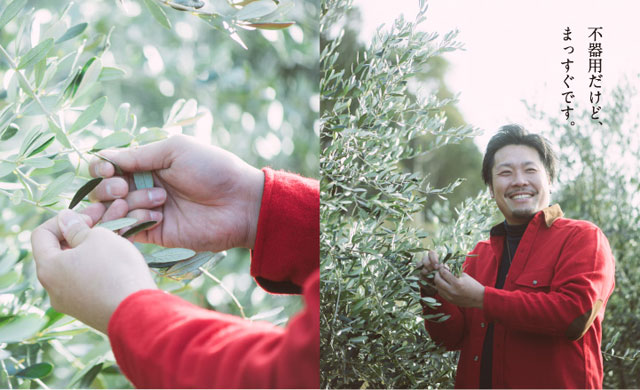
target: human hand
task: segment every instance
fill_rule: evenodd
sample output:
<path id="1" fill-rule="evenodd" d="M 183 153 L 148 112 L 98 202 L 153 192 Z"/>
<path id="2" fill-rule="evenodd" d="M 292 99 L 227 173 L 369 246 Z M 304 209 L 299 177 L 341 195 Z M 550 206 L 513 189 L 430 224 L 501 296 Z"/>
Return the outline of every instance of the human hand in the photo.
<path id="1" fill-rule="evenodd" d="M 463 272 L 459 278 L 453 275 L 446 266 L 440 266 L 435 276 L 435 284 L 439 295 L 449 302 L 461 307 L 474 307 L 482 310 L 485 287 L 469 275 Z"/>
<path id="2" fill-rule="evenodd" d="M 436 252 L 430 250 L 422 259 L 419 264 L 421 268 L 420 273 L 421 279 L 429 285 L 426 286 L 421 284 L 421 291 L 424 296 L 434 296 L 437 292 L 436 288 L 433 286 L 434 282 L 434 271 L 438 270 L 441 265 L 439 262 Z"/>
<path id="3" fill-rule="evenodd" d="M 84 215 L 68 210 L 64 210 L 34 230 L 31 238 L 38 279 L 49 294 L 52 307 L 60 312 L 68 314 L 102 332 L 107 333 L 109 319 L 119 304 L 129 295 L 140 290 L 157 288 L 142 256 L 131 242 L 102 227 L 89 228 L 103 217 L 104 205 L 96 204 L 88 207 Z"/>
<path id="4" fill-rule="evenodd" d="M 106 150 L 99 153 L 116 164 L 126 173 L 124 177 L 114 176 L 115 170 L 113 164 L 95 158 L 90 165 L 91 175 L 106 177 L 93 191 L 89 198 L 106 203 L 120 198 L 126 200 L 129 216 L 142 222 L 152 220 L 162 222 L 154 227 L 136 234 L 134 240 L 141 242 L 152 243 L 167 247 L 182 247 L 200 251 L 220 251 L 235 247 L 254 248 L 264 180 L 263 172 L 249 165 L 233 154 L 214 146 L 200 144 L 193 138 L 181 135 L 140 147 L 121 150 Z M 156 188 L 134 190 L 132 172 L 152 171 Z"/>

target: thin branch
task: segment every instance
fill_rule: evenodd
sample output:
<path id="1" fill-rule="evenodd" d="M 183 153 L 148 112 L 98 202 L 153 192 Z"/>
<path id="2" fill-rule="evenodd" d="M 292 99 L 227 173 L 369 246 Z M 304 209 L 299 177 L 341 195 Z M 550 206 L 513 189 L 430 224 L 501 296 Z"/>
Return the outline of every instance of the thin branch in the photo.
<path id="1" fill-rule="evenodd" d="M 222 281 L 217 278 L 202 267 L 199 267 L 199 270 L 202 272 L 208 277 L 219 284 L 224 290 L 232 299 L 240 310 L 242 318 L 246 320 L 246 318 L 243 307 L 242 306 L 238 300 L 234 295 L 222 282 Z"/>

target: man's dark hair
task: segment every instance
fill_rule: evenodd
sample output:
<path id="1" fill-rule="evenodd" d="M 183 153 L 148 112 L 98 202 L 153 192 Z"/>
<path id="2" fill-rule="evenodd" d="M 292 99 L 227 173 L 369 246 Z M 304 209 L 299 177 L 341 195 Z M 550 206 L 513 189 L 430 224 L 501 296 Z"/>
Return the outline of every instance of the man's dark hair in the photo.
<path id="1" fill-rule="evenodd" d="M 531 147 L 537 151 L 544 166 L 551 182 L 554 181 L 556 173 L 556 163 L 557 159 L 547 139 L 537 134 L 530 133 L 520 125 L 516 124 L 510 124 L 500 128 L 497 133 L 493 136 L 489 142 L 484 156 L 482 168 L 482 176 L 485 183 L 490 186 L 492 183 L 492 170 L 494 163 L 495 153 L 500 149 L 508 145 L 523 145 Z"/>

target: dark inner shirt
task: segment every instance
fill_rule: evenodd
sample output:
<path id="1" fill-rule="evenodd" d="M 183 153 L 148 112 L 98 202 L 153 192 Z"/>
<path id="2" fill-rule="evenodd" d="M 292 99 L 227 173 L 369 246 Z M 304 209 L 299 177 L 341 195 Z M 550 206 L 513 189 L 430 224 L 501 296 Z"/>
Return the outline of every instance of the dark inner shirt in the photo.
<path id="1" fill-rule="evenodd" d="M 495 287 L 499 289 L 503 288 L 510 266 L 520 241 L 529 223 L 521 225 L 508 225 L 505 220 L 504 225 L 506 232 L 506 238 L 501 260 L 498 271 Z M 479 388 L 488 389 L 492 388 L 493 339 L 494 324 L 489 322 L 483 344 L 480 369 L 480 383 Z"/>

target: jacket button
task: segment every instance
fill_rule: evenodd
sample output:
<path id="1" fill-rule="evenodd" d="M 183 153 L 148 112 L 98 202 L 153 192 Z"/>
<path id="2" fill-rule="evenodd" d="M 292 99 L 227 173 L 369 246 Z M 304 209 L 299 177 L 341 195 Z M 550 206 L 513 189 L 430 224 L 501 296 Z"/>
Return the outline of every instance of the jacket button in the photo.
<path id="1" fill-rule="evenodd" d="M 474 361 L 478 361 L 479 358 L 478 355 L 475 355 L 474 357 Z"/>
<path id="2" fill-rule="evenodd" d="M 533 280 L 533 285 L 537 285 L 538 283 L 538 281 L 537 280 Z"/>
<path id="3" fill-rule="evenodd" d="M 480 324 L 483 329 L 485 327 L 485 323 L 483 322 Z"/>

